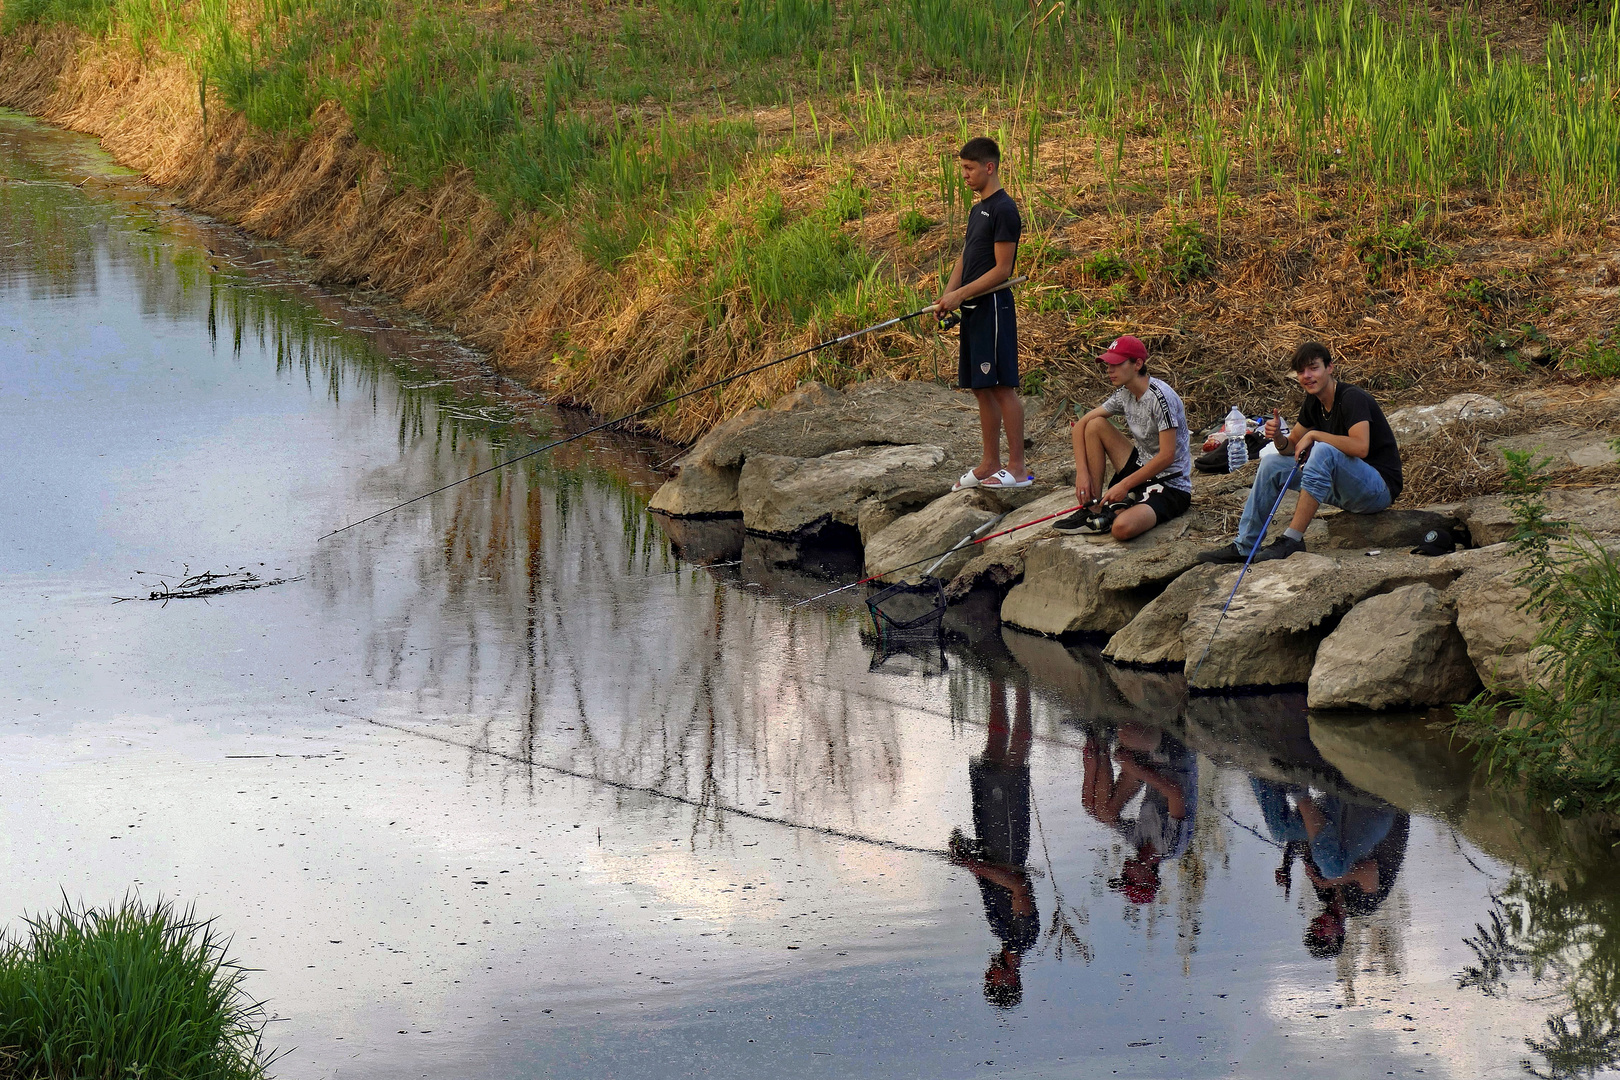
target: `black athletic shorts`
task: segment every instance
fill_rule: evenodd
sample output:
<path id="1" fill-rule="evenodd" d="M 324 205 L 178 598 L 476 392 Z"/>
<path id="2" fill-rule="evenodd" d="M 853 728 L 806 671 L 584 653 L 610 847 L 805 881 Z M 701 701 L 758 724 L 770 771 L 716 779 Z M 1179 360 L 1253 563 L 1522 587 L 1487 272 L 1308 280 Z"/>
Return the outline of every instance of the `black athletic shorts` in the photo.
<path id="1" fill-rule="evenodd" d="M 1013 297 L 1009 289 L 975 298 L 961 307 L 959 385 L 962 389 L 978 389 L 999 386 L 1020 387 L 1017 357 L 1017 333 Z"/>
<path id="2" fill-rule="evenodd" d="M 1162 490 L 1148 495 L 1142 501 L 1154 510 L 1156 517 L 1155 526 L 1183 515 L 1190 507 L 1191 493 L 1173 487 L 1161 480 L 1155 479 L 1136 486 L 1130 490 L 1139 493 L 1156 484 L 1162 485 Z M 1143 467 L 1138 450 L 1134 449 L 1125 465 L 1116 472 L 1116 476 L 1128 476 Z"/>

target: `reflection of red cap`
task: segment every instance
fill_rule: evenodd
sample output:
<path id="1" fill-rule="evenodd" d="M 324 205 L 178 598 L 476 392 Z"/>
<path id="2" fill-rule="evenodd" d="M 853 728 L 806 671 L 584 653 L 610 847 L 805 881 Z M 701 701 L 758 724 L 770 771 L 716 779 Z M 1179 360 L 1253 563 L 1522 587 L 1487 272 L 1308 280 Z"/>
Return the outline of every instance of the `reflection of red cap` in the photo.
<path id="1" fill-rule="evenodd" d="M 1160 886 L 1158 867 L 1159 858 L 1153 853 L 1151 847 L 1145 846 L 1138 854 L 1126 860 L 1120 877 L 1109 880 L 1108 885 L 1122 892 L 1129 901 L 1136 904 L 1148 904 L 1154 901 Z"/>
<path id="2" fill-rule="evenodd" d="M 1115 340 L 1099 358 L 1102 362 L 1112 365 L 1120 364 L 1130 360 L 1144 361 L 1148 359 L 1148 352 L 1146 347 L 1137 337 L 1126 335 Z"/>
<path id="3" fill-rule="evenodd" d="M 1133 881 L 1125 880 L 1121 886 L 1121 890 L 1128 900 L 1136 904 L 1147 904 L 1153 902 L 1158 890 L 1158 881 Z"/>

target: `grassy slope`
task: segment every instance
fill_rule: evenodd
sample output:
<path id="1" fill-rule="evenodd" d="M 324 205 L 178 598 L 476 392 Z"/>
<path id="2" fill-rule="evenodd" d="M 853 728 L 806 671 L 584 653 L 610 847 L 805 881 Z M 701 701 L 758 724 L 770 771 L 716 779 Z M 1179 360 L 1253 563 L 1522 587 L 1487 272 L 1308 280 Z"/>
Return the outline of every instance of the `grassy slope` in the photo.
<path id="1" fill-rule="evenodd" d="M 1500 12 L 1395 11 L 1351 3 L 1269 5 L 1250 0 L 907 0 L 728 0 L 406 5 L 377 0 L 6 0 L 0 66 L 33 70 L 33 92 L 11 98 L 89 129 L 118 129 L 127 148 L 164 144 L 159 174 L 202 206 L 312 250 L 335 277 L 372 281 L 490 346 L 504 366 L 554 393 L 608 412 L 635 406 L 931 296 L 955 251 L 968 195 L 954 176 L 953 150 L 967 134 L 990 133 L 1003 142 L 1008 184 L 1025 211 L 1024 357 L 1048 394 L 1086 400 L 1102 385 L 1083 357 L 1098 341 L 1127 330 L 1146 338 L 1203 422 L 1235 402 L 1268 410 L 1286 391 L 1279 360 L 1307 334 L 1333 343 L 1355 377 L 1396 403 L 1527 381 L 1620 375 L 1620 355 L 1606 338 L 1619 308 L 1612 248 L 1620 190 L 1620 46 L 1613 8 L 1531 20 Z M 657 414 L 653 427 L 680 440 L 799 379 L 950 374 L 955 346 L 916 324 Z M 1455 495 L 1437 470 L 1412 495 Z M 115 110 L 102 76 L 123 72 Z M 92 40 L 68 47 L 62 23 Z"/>

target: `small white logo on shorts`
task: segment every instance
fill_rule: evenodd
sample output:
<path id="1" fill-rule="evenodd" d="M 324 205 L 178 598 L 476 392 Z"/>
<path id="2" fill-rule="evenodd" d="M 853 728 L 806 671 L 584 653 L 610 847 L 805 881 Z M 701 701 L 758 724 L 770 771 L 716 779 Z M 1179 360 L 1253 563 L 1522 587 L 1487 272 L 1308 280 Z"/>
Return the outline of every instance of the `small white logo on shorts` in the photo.
<path id="1" fill-rule="evenodd" d="M 981 363 L 980 368 L 981 372 L 986 374 L 990 373 L 992 366 L 988 361 L 984 363 Z"/>

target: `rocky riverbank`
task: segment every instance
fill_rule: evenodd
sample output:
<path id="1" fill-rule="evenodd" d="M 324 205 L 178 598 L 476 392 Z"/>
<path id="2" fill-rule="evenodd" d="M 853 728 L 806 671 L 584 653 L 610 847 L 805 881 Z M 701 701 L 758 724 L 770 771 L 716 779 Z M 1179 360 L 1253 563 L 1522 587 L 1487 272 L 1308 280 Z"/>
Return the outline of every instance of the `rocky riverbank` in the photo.
<path id="1" fill-rule="evenodd" d="M 1307 531 L 1308 554 L 1252 567 L 1207 653 L 1203 652 L 1239 569 L 1195 564 L 1195 554 L 1233 529 L 1256 467 L 1253 463 L 1233 475 L 1197 475 L 1191 512 L 1132 541 L 1056 535 L 1047 521 L 952 555 L 935 570 L 953 603 L 990 598 L 1004 623 L 1050 637 L 1092 635 L 1119 666 L 1182 667 L 1194 689 L 1304 685 L 1313 707 L 1378 709 L 1448 703 L 1465 699 L 1487 678 L 1511 688 L 1534 677 L 1533 624 L 1509 546 L 1513 522 L 1501 494 L 1433 505 L 1399 505 L 1379 515 L 1357 516 L 1326 509 Z M 831 547 L 860 548 L 869 575 L 942 552 L 994 518 L 1002 530 L 1067 509 L 1075 503 L 1067 414 L 1031 401 L 1026 447 L 1037 484 L 1026 492 L 950 491 L 953 480 L 978 459 L 978 428 L 972 398 L 929 382 L 870 381 L 840 392 L 814 382 L 717 426 L 679 459 L 651 508 L 671 519 L 728 519 L 775 544 L 781 561 Z M 1498 399 L 1472 393 L 1388 413 L 1409 458 L 1438 438 L 1464 443 L 1472 454 L 1500 457 L 1504 449 L 1531 449 L 1550 459 L 1559 484 L 1546 497 L 1552 514 L 1600 538 L 1620 537 L 1620 468 L 1612 442 L 1620 433 L 1620 384 L 1530 389 Z M 1449 528 L 1467 544 L 1450 555 L 1428 557 L 1409 553 L 1427 530 Z M 1289 495 L 1272 528 L 1287 523 Z"/>

